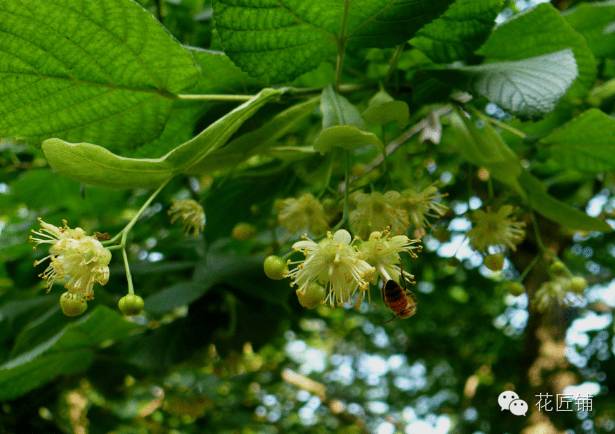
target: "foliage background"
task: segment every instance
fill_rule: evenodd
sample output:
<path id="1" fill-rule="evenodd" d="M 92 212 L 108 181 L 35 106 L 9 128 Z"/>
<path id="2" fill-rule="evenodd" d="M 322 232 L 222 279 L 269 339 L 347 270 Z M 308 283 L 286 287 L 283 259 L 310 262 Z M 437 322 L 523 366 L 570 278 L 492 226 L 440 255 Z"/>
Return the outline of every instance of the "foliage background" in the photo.
<path id="1" fill-rule="evenodd" d="M 31 263 L 35 256 L 25 240 L 38 215 L 58 224 L 63 218 L 86 229 L 117 233 L 147 198 L 147 189 L 120 190 L 86 185 L 52 171 L 39 145 L 53 125 L 60 125 L 60 139 L 94 142 L 127 157 L 158 157 L 191 137 L 236 106 L 236 102 L 162 101 L 156 110 L 169 110 L 165 130 L 156 132 L 157 115 L 148 109 L 132 120 L 132 111 L 92 128 L 71 128 L 72 119 L 35 120 L 18 106 L 34 110 L 53 103 L 9 97 L 17 88 L 5 89 L 0 109 L 0 216 L 0 432 L 184 433 L 369 432 L 472 433 L 615 432 L 615 400 L 612 392 L 615 363 L 613 258 L 615 247 L 612 231 L 571 230 L 605 228 L 548 200 L 533 183 L 523 185 L 535 210 L 557 221 L 537 217 L 542 241 L 590 284 L 583 302 L 542 315 L 528 309 L 528 297 L 508 294 L 501 281 L 516 277 L 538 253 L 537 239 L 531 232 L 500 276 L 488 271 L 465 243 L 469 211 L 488 203 L 523 202 L 515 195 L 517 166 L 530 170 L 557 199 L 601 219 L 613 217 L 615 47 L 612 32 L 599 33 L 615 23 L 615 4 L 567 1 L 539 6 L 537 18 L 487 41 L 494 21 L 503 22 L 534 4 L 520 2 L 474 2 L 487 8 L 458 28 L 446 27 L 447 42 L 437 25 L 421 32 L 390 67 L 398 39 L 384 48 L 372 48 L 364 39 L 348 47 L 342 83 L 359 86 L 345 95 L 362 109 L 383 82 L 395 98 L 409 103 L 413 125 L 447 101 L 453 87 L 476 91 L 473 107 L 527 134 L 523 141 L 501 125 L 497 131 L 517 156 L 491 166 L 494 183 L 480 181 L 476 170 L 494 163 L 474 154 L 444 117 L 443 138 L 438 146 L 412 138 L 387 163 L 387 169 L 368 180 L 376 190 L 426 184 L 439 179 L 452 211 L 429 231 L 420 260 L 407 265 L 416 276 L 419 313 L 409 320 L 385 323 L 390 315 L 374 292 L 373 302 L 358 309 L 302 309 L 286 282 L 269 282 L 262 273 L 262 258 L 275 250 L 281 236 L 270 213 L 275 199 L 323 189 L 330 166 L 336 183 L 344 176 L 335 151 L 325 155 L 285 152 L 281 147 L 311 145 L 321 126 L 317 109 L 276 139 L 276 150 L 265 150 L 243 164 L 222 153 L 222 163 L 209 159 L 195 176 L 175 178 L 147 211 L 131 235 L 130 255 L 137 291 L 146 299 L 146 314 L 128 322 L 114 307 L 126 289 L 121 263 L 114 257 L 109 285 L 99 289 L 86 317 L 74 320 L 63 317 L 57 304 L 58 291 L 45 295 Z M 184 45 L 227 51 L 233 60 L 256 77 L 247 76 L 224 55 L 190 49 L 201 69 L 173 80 L 191 82 L 190 93 L 252 94 L 271 83 L 319 90 L 334 80 L 335 62 L 326 43 L 319 52 L 267 60 L 283 69 L 262 67 L 233 48 L 232 26 L 242 24 L 233 17 L 214 26 L 214 9 L 207 0 L 144 1 L 140 2 Z M 460 60 L 469 66 L 511 61 L 571 48 L 577 68 L 572 86 L 557 106 L 540 109 L 552 84 L 566 79 L 566 57 L 538 83 L 545 91 L 536 107 L 514 118 L 510 113 L 525 110 L 512 98 L 466 86 L 474 75 L 515 70 L 507 65 L 478 70 L 441 67 Z M 499 412 L 496 395 L 512 386 L 533 406 L 533 393 L 577 391 L 595 394 L 593 411 L 582 413 L 533 413 L 526 419 Z M 167 205 L 176 197 L 193 197 L 204 205 L 208 221 L 203 239 L 191 240 L 168 222 Z M 277 113 L 303 99 L 293 96 L 262 108 L 233 137 L 255 131 Z M 232 227 L 242 221 L 253 223 L 259 233 L 247 242 L 231 238 Z M 526 288 L 531 295 L 544 279 L 547 264 L 541 262 L 527 277 Z M 443 13 L 447 2 L 434 2 L 419 28 Z M 403 130 L 390 125 L 374 131 L 387 143 Z M 315 389 L 297 387 L 292 371 L 321 384 Z M 355 151 L 355 162 L 367 164 L 375 157 L 373 149 Z M 584 112 L 586 119 L 555 136 L 549 134 Z M 306 75 L 291 73 L 322 54 L 324 62 L 306 66 Z M 122 104 L 133 96 L 113 94 L 105 104 Z M 499 143 L 480 128 L 473 140 Z M 14 1 L 2 0 L 2 14 L 10 10 Z M 18 25 L 23 31 L 35 17 L 27 16 Z M 166 83 L 172 92 L 184 91 L 184 85 Z M 514 50 L 528 44 L 521 58 Z M 521 34 L 538 35 L 529 42 Z"/>

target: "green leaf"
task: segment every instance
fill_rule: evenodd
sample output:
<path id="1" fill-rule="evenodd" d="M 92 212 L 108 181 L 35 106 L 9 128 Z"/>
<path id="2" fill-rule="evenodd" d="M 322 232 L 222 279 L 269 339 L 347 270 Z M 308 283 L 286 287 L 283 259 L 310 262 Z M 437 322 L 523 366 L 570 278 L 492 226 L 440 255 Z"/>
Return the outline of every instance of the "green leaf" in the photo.
<path id="1" fill-rule="evenodd" d="M 388 47 L 404 42 L 426 23 L 438 16 L 450 4 L 452 0 L 358 0 L 348 1 L 347 15 L 344 20 L 344 2 L 336 0 L 311 1 L 297 0 L 262 0 L 258 2 L 227 0 L 215 0 L 213 4 L 216 29 L 225 51 L 237 65 L 250 74 L 267 82 L 277 82 L 288 81 L 317 67 L 321 62 L 332 59 L 337 51 L 337 41 L 343 32 L 349 44 L 364 47 Z M 341 28 L 344 21 L 346 25 L 345 33 Z"/>
<path id="2" fill-rule="evenodd" d="M 517 180 L 522 171 L 517 155 L 510 149 L 491 125 L 481 120 L 477 121 L 469 118 L 462 113 L 456 112 L 449 117 L 454 135 L 452 142 L 456 144 L 463 158 L 477 166 L 487 168 L 495 179 L 511 187 L 518 193 L 522 194 L 523 192 Z"/>
<path id="3" fill-rule="evenodd" d="M 223 147 L 213 152 L 200 163 L 191 168 L 190 173 L 195 174 L 231 169 L 251 157 L 265 152 L 288 133 L 293 130 L 314 112 L 321 98 L 316 97 L 290 107 L 276 115 L 258 129 L 248 132 L 236 138 Z"/>
<path id="4" fill-rule="evenodd" d="M 374 134 L 370 132 L 364 131 L 352 125 L 341 125 L 339 126 L 333 126 L 322 130 L 314 142 L 314 149 L 324 154 L 335 148 L 340 148 L 348 150 L 352 150 L 364 146 L 372 145 L 383 148 L 384 146 L 378 137 Z"/>
<path id="5" fill-rule="evenodd" d="M 582 3 L 570 10 L 564 13 L 564 17 L 571 26 L 584 36 L 593 52 L 596 57 L 615 57 L 615 2 L 611 1 L 588 3 Z"/>
<path id="6" fill-rule="evenodd" d="M 421 29 L 411 41 L 412 45 L 422 51 L 435 62 L 448 63 L 457 60 L 462 60 L 470 57 L 473 53 L 486 39 L 494 25 L 494 21 L 504 4 L 503 0 L 457 0 L 446 10 L 443 15 Z"/>
<path id="7" fill-rule="evenodd" d="M 564 50 L 559 52 L 517 61 L 489 63 L 477 66 L 461 67 L 456 69 L 469 77 L 471 88 L 478 93 L 507 110 L 515 114 L 525 116 L 534 116 L 547 113 L 553 110 L 557 102 L 563 97 L 578 75 L 575 59 L 571 50 Z"/>
<path id="8" fill-rule="evenodd" d="M 334 91 L 332 86 L 328 86 L 323 90 L 321 98 L 321 109 L 323 121 L 323 128 L 327 128 L 332 126 L 345 125 L 353 125 L 360 128 L 364 128 L 365 124 L 358 109 L 345 98 Z"/>
<path id="9" fill-rule="evenodd" d="M 119 339 L 125 337 L 137 327 L 133 324 L 127 321 L 117 313 L 105 307 L 99 306 L 86 316 L 74 322 L 67 324 L 62 330 L 43 342 L 11 359 L 0 366 L 0 400 L 13 399 L 52 380 L 59 375 L 67 375 L 82 371 L 88 368 L 92 360 L 95 348 L 105 341 Z"/>
<path id="10" fill-rule="evenodd" d="M 610 232 L 613 229 L 604 221 L 591 217 L 583 212 L 555 198 L 548 193 L 544 185 L 536 178 L 530 174 L 524 171 L 519 178 L 520 183 L 526 192 L 528 204 L 539 213 L 545 217 L 571 229 L 577 230 Z"/>
<path id="11" fill-rule="evenodd" d="M 551 157 L 563 167 L 590 173 L 597 173 L 615 170 L 615 119 L 597 109 L 590 109 L 564 125 L 541 140 L 541 144 L 548 145 Z"/>
<path id="12" fill-rule="evenodd" d="M 209 126 L 197 136 L 174 149 L 161 158 L 149 159 L 141 159 L 121 157 L 100 146 L 87 143 L 71 143 L 58 139 L 48 139 L 43 144 L 43 150 L 50 165 L 56 172 L 87 184 L 118 188 L 150 187 L 160 184 L 171 176 L 182 173 L 188 173 L 212 152 L 225 144 L 232 134 L 249 118 L 266 103 L 279 96 L 284 90 L 265 89 L 253 98 L 235 109 Z"/>
<path id="13" fill-rule="evenodd" d="M 367 107 L 362 114 L 363 118 L 370 124 L 379 125 L 385 125 L 392 122 L 396 122 L 399 127 L 401 128 L 407 125 L 409 121 L 409 108 L 407 103 L 403 101 L 395 100 L 387 93 L 383 90 L 381 90 L 371 98 Z"/>
<path id="14" fill-rule="evenodd" d="M 503 62 L 523 60 L 561 51 L 571 49 L 574 55 L 578 71 L 578 76 L 568 94 L 576 97 L 584 95 L 594 82 L 596 74 L 596 65 L 592 53 L 583 37 L 572 28 L 554 7 L 549 4 L 542 4 L 526 12 L 518 15 L 496 28 L 483 46 L 476 53 L 486 57 L 488 62 Z"/>
<path id="15" fill-rule="evenodd" d="M 103 143 L 111 150 L 135 148 L 159 135 L 169 115 L 176 93 L 194 84 L 199 71 L 190 53 L 175 40 L 154 17 L 132 0 L 101 0 L 93 2 L 66 0 L 43 1 L 31 0 L 3 0 L 0 5 L 0 49 L 3 53 L 0 74 L 0 136 L 22 138 L 37 141 L 51 137 L 58 137 L 71 141 L 87 141 Z"/>

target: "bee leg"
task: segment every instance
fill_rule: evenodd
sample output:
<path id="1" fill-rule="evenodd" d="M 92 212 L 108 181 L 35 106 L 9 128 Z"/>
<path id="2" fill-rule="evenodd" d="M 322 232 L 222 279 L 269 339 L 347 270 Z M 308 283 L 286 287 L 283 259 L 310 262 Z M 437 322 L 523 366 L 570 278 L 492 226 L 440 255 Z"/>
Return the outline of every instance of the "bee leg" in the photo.
<path id="1" fill-rule="evenodd" d="M 392 318 L 391 318 L 388 320 L 382 323 L 382 325 L 389 323 L 397 318 L 397 316 L 393 315 Z"/>

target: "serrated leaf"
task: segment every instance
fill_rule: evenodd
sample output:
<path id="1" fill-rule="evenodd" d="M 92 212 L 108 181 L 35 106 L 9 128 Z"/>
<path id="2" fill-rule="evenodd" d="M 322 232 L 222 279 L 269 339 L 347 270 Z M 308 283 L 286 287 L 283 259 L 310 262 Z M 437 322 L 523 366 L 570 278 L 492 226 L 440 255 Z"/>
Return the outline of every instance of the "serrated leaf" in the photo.
<path id="1" fill-rule="evenodd" d="M 502 139 L 500 135 L 489 124 L 482 121 L 477 122 L 461 113 L 456 112 L 450 115 L 450 121 L 454 136 L 454 142 L 460 151 L 463 158 L 477 166 L 487 168 L 495 179 L 511 187 L 518 193 L 522 194 L 522 190 L 517 180 L 523 170 L 517 156 Z"/>
<path id="2" fill-rule="evenodd" d="M 571 27 L 555 8 L 549 4 L 541 4 L 526 12 L 518 15 L 496 28 L 486 42 L 476 53 L 486 57 L 488 62 L 503 62 L 523 60 L 566 50 L 572 50 L 578 70 L 578 76 L 568 94 L 576 97 L 584 95 L 594 82 L 596 75 L 596 63 L 585 39 Z"/>
<path id="3" fill-rule="evenodd" d="M 446 10 L 443 15 L 421 29 L 411 41 L 412 45 L 422 51 L 435 62 L 446 63 L 467 58 L 484 42 L 495 23 L 495 19 L 505 3 L 501 0 L 457 0 Z"/>
<path id="4" fill-rule="evenodd" d="M 381 90 L 371 98 L 366 109 L 363 111 L 362 116 L 369 124 L 380 125 L 385 125 L 392 122 L 396 122 L 399 127 L 401 128 L 407 125 L 409 121 L 409 107 L 407 103 L 403 101 L 395 100 L 387 93 L 385 91 Z"/>
<path id="5" fill-rule="evenodd" d="M 340 125 L 323 129 L 317 137 L 313 145 L 314 149 L 324 154 L 335 148 L 339 148 L 348 150 L 352 150 L 360 147 L 373 145 L 384 149 L 384 146 L 378 137 L 374 134 L 360 129 L 353 125 Z"/>
<path id="6" fill-rule="evenodd" d="M 590 109 L 551 133 L 541 140 L 542 144 L 549 146 L 549 155 L 563 167 L 590 173 L 597 173 L 615 170 L 615 119 L 597 109 Z"/>
<path id="7" fill-rule="evenodd" d="M 315 68 L 322 62 L 333 58 L 337 49 L 337 40 L 342 31 L 342 22 L 346 23 L 345 36 L 349 43 L 363 47 L 387 47 L 406 41 L 419 28 L 440 14 L 452 0 L 355 0 L 348 3 L 347 16 L 344 20 L 344 2 L 335 0 L 316 1 L 290 0 L 262 0 L 258 2 L 226 0 L 215 0 L 213 4 L 216 29 L 226 52 L 236 64 L 253 76 L 258 77 L 268 82 L 288 81 Z"/>
<path id="8" fill-rule="evenodd" d="M 99 306 L 86 316 L 74 322 L 70 322 L 58 333 L 27 351 L 17 355 L 0 366 L 0 400 L 13 399 L 25 393 L 50 381 L 59 375 L 66 375 L 82 371 L 88 368 L 91 362 L 95 348 L 104 341 L 123 338 L 136 328 L 134 324 L 127 321 L 117 313 L 105 307 Z"/>
<path id="9" fill-rule="evenodd" d="M 507 110 L 518 115 L 531 117 L 551 112 L 558 101 L 563 97 L 578 75 L 577 67 L 572 50 L 564 50 L 558 52 L 517 61 L 490 63 L 482 65 L 456 68 L 457 70 L 469 76 L 471 89 Z"/>
<path id="10" fill-rule="evenodd" d="M 615 1 L 603 1 L 605 2 L 586 3 L 582 3 L 570 10 L 565 12 L 563 16 L 572 27 L 584 36 L 593 52 L 596 57 L 615 57 Z"/>
<path id="11" fill-rule="evenodd" d="M 519 183 L 521 184 L 527 195 L 528 204 L 539 213 L 545 217 L 571 229 L 589 231 L 596 231 L 609 232 L 613 230 L 607 223 L 601 220 L 591 217 L 585 213 L 555 198 L 548 193 L 544 185 L 536 178 L 530 174 L 524 171 L 519 178 Z"/>
<path id="12" fill-rule="evenodd" d="M 87 143 L 74 144 L 58 139 L 48 139 L 43 144 L 43 151 L 52 169 L 60 174 L 87 184 L 118 188 L 150 187 L 160 184 L 172 176 L 182 173 L 189 173 L 192 167 L 197 165 L 212 152 L 225 144 L 232 134 L 249 118 L 265 104 L 280 95 L 284 90 L 264 89 L 256 96 L 235 109 L 209 126 L 197 136 L 174 149 L 161 158 L 151 159 L 141 159 L 121 157 L 100 146 Z"/>
<path id="13" fill-rule="evenodd" d="M 199 71 L 192 57 L 160 24 L 157 20 L 134 1 L 124 0 L 75 1 L 71 0 L 3 0 L 0 4 L 0 49 L 3 53 L 0 71 L 0 136 L 23 138 L 36 141 L 51 137 L 58 137 L 71 141 L 87 141 L 103 143 L 111 150 L 133 148 L 156 137 L 163 128 L 177 93 L 193 84 Z"/>

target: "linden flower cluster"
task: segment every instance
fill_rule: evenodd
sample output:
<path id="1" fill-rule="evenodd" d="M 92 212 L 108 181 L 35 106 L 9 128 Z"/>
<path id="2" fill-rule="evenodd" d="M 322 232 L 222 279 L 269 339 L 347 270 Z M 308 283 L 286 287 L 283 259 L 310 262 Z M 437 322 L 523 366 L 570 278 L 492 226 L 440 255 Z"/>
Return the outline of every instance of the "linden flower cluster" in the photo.
<path id="1" fill-rule="evenodd" d="M 306 237 L 292 245 L 293 251 L 302 252 L 304 259 L 286 262 L 278 257 L 268 257 L 264 264 L 265 273 L 271 278 L 277 279 L 287 277 L 291 278 L 291 286 L 297 287 L 297 295 L 301 304 L 308 308 L 313 308 L 324 302 L 328 303 L 332 306 L 345 304 L 351 301 L 358 292 L 357 301 L 362 301 L 370 285 L 377 283 L 379 276 L 385 281 L 392 280 L 400 281 L 402 273 L 408 281 L 413 281 L 413 275 L 400 269 L 401 253 L 406 253 L 415 258 L 420 250 L 419 241 L 410 239 L 404 235 L 391 235 L 389 231 L 371 233 L 367 242 L 353 237 L 348 231 L 341 229 L 334 233 L 328 232 L 325 238 L 317 242 Z M 295 266 L 289 272 L 287 265 Z"/>
<path id="2" fill-rule="evenodd" d="M 562 305 L 566 306 L 580 300 L 584 291 L 587 286 L 587 281 L 582 277 L 573 275 L 561 261 L 557 260 L 550 266 L 549 272 L 551 276 L 551 280 L 544 282 L 534 295 L 534 303 L 538 311 L 545 311 L 553 305 Z"/>
<path id="3" fill-rule="evenodd" d="M 68 226 L 67 222 L 63 220 L 63 227 L 58 227 L 39 219 L 40 229 L 32 231 L 30 239 L 37 246 L 44 244 L 49 244 L 49 255 L 35 262 L 35 266 L 49 260 L 49 264 L 40 277 L 47 281 L 47 290 L 49 291 L 55 282 L 61 282 L 68 291 L 61 298 L 61 305 L 65 313 L 70 316 L 82 313 L 87 306 L 86 301 L 94 298 L 93 288 L 95 284 L 105 285 L 109 278 L 109 265 L 111 258 L 111 252 L 102 245 L 95 237 L 87 235 L 85 231 L 78 227 L 73 229 Z"/>
<path id="4" fill-rule="evenodd" d="M 449 210 L 441 201 L 443 196 L 433 184 L 422 190 L 407 189 L 401 192 L 391 191 L 384 193 L 376 192 L 370 193 L 356 192 L 351 197 L 351 204 L 353 208 L 349 216 L 351 229 L 360 237 L 364 239 L 368 238 L 372 232 L 388 230 L 395 235 L 404 234 L 412 225 L 419 233 L 424 232 L 424 228 L 429 225 L 429 218 L 441 218 Z"/>
<path id="5" fill-rule="evenodd" d="M 486 253 L 490 247 L 500 250 L 504 250 L 508 248 L 514 251 L 516 247 L 525 237 L 525 223 L 516 220 L 513 216 L 514 208 L 509 205 L 505 205 L 494 211 L 489 210 L 485 211 L 479 210 L 474 212 L 472 217 L 473 223 L 473 228 L 469 231 L 468 236 L 473 247 L 482 253 Z"/>
<path id="6" fill-rule="evenodd" d="M 180 200 L 174 200 L 168 212 L 172 224 L 177 221 L 181 222 L 185 233 L 196 238 L 203 232 L 205 225 L 205 213 L 201 205 L 193 199 L 182 199 Z"/>
<path id="7" fill-rule="evenodd" d="M 308 232 L 314 235 L 322 235 L 328 230 L 329 226 L 327 214 L 323 206 L 312 194 L 307 193 L 295 198 L 287 198 L 276 202 L 275 207 L 278 219 L 278 223 L 292 233 Z"/>

